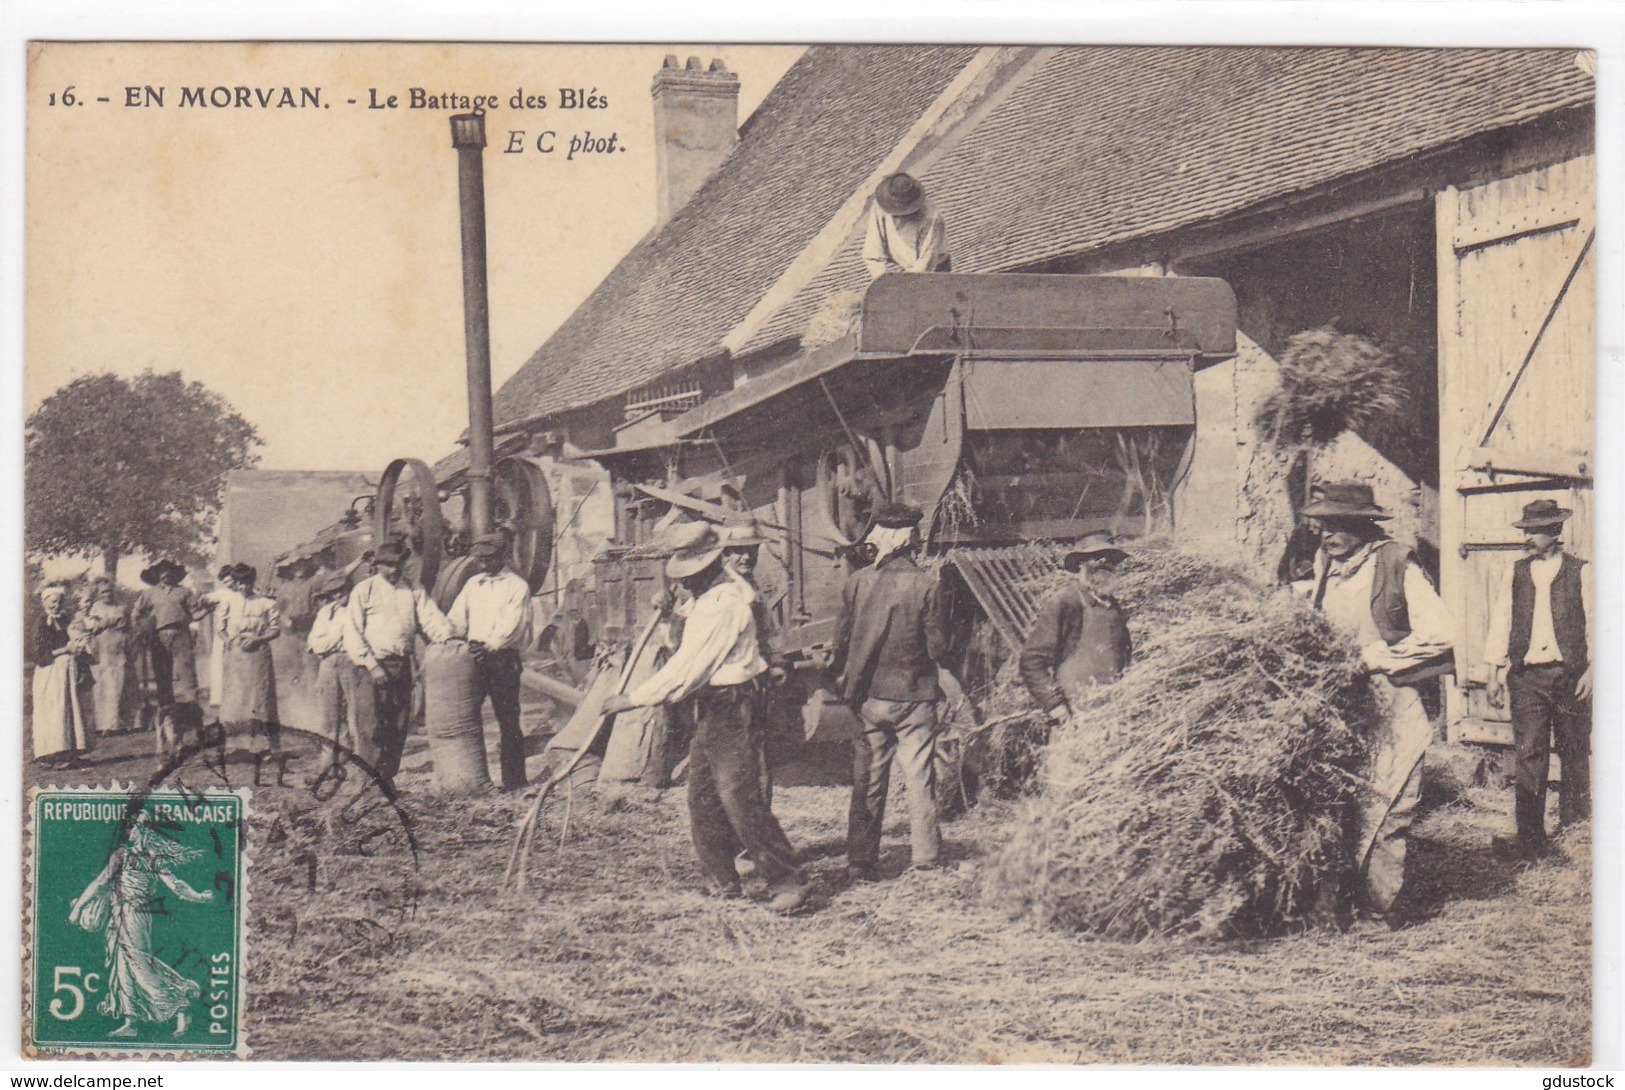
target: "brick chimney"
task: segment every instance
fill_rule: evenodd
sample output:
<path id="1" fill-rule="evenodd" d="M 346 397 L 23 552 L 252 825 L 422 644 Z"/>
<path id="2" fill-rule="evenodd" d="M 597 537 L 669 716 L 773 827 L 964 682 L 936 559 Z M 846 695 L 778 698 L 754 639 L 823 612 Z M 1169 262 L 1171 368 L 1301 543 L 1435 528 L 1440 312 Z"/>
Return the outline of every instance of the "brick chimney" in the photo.
<path id="1" fill-rule="evenodd" d="M 657 224 L 663 224 L 692 198 L 737 143 L 739 79 L 717 58 L 704 70 L 699 57 L 691 56 L 683 67 L 675 54 L 668 55 L 652 82 L 657 168 Z"/>

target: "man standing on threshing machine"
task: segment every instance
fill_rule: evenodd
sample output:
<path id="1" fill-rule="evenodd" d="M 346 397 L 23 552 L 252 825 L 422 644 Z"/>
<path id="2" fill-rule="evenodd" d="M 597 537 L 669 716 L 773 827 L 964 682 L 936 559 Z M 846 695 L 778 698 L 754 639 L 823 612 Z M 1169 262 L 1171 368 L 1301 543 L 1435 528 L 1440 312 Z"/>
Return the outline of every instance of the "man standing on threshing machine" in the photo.
<path id="1" fill-rule="evenodd" d="M 875 192 L 862 256 L 872 280 L 890 273 L 948 272 L 951 268 L 944 219 L 927 197 L 923 186 L 907 173 L 895 173 L 882 180 Z"/>
<path id="2" fill-rule="evenodd" d="M 1525 555 L 1511 565 L 1492 618 L 1484 655 L 1493 670 L 1487 696 L 1496 708 L 1509 702 L 1517 755 L 1515 798 L 1516 839 L 1495 837 L 1492 846 L 1501 857 L 1533 861 L 1547 854 L 1545 812 L 1550 752 L 1554 747 L 1561 763 L 1559 828 L 1590 817 L 1590 757 L 1592 666 L 1589 658 L 1592 591 L 1589 565 L 1562 549 L 1562 526 L 1573 512 L 1546 498 L 1526 504 L 1522 518 L 1512 525 L 1526 533 Z"/>
<path id="3" fill-rule="evenodd" d="M 1302 513 L 1317 522 L 1322 537 L 1312 579 L 1293 586 L 1333 620 L 1356 635 L 1378 709 L 1383 713 L 1369 742 L 1368 793 L 1361 806 L 1351 857 L 1362 878 L 1360 913 L 1368 918 L 1382 918 L 1395 930 L 1406 922 L 1399 900 L 1404 886 L 1407 839 L 1420 793 L 1422 760 L 1434 733 L 1416 683 L 1448 670 L 1452 641 L 1450 620 L 1435 589 L 1409 549 L 1389 538 L 1379 523 L 1391 514 L 1376 505 L 1371 487 L 1359 481 L 1329 482 Z"/>
<path id="4" fill-rule="evenodd" d="M 1092 686 L 1114 681 L 1128 666 L 1133 651 L 1125 613 L 1112 593 L 1116 584 L 1116 569 L 1127 557 L 1108 531 L 1097 531 L 1079 540 L 1064 554 L 1061 566 L 1075 578 L 1044 600 L 1019 657 L 1020 674 L 1034 700 L 1055 724 L 1069 722 L 1082 694 Z"/>
<path id="5" fill-rule="evenodd" d="M 938 703 L 944 698 L 937 672 L 948 647 L 938 580 L 915 564 L 913 556 L 922 511 L 915 507 L 889 502 L 875 511 L 874 526 L 865 539 L 877 549 L 875 563 L 854 573 L 844 587 L 833 647 L 837 692 L 857 712 L 863 732 L 854 740 L 854 773 L 848 830 L 848 877 L 855 881 L 875 881 L 893 756 L 899 757 L 908 793 L 913 868 L 927 869 L 940 863 L 941 841 L 937 796 Z"/>
<path id="6" fill-rule="evenodd" d="M 488 697 L 499 727 L 501 786 L 508 792 L 526 787 L 524 737 L 521 729 L 520 700 L 523 650 L 531 640 L 530 588 L 528 582 L 508 566 L 509 544 L 500 532 L 477 536 L 468 552 L 477 570 L 462 589 L 447 615 L 454 637 L 467 640 L 475 656 L 480 708 Z"/>
<path id="7" fill-rule="evenodd" d="M 694 600 L 687 616 L 680 645 L 663 667 L 627 694 L 610 696 L 601 708 L 606 716 L 633 708 L 675 703 L 694 696 L 696 727 L 689 758 L 688 799 L 693 840 L 702 870 L 718 894 L 727 898 L 741 894 L 735 859 L 746 851 L 769 888 L 769 909 L 782 914 L 792 914 L 803 907 L 811 890 L 797 866 L 794 850 L 761 794 L 760 769 L 752 739 L 756 691 L 766 667 L 746 586 L 722 566 L 723 545 L 715 527 L 698 521 L 680 526 L 672 535 L 673 552 L 666 564 L 666 577 L 681 581 Z"/>
<path id="8" fill-rule="evenodd" d="M 373 559 L 374 574 L 353 588 L 347 605 L 344 638 L 345 649 L 353 667 L 357 756 L 371 767 L 383 783 L 391 785 L 400 768 L 413 700 L 413 656 L 418 635 L 437 643 L 451 639 L 451 630 L 444 614 L 421 588 L 402 584 L 403 566 L 410 551 L 400 542 L 387 541 L 377 549 Z"/>

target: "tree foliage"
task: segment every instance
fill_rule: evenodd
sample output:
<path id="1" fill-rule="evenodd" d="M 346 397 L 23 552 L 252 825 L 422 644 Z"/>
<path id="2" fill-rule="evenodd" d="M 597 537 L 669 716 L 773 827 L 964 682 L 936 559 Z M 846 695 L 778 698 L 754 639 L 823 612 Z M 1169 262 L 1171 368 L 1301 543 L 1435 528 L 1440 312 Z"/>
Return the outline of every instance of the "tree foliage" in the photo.
<path id="1" fill-rule="evenodd" d="M 136 552 L 195 561 L 211 538 L 229 471 L 256 465 L 261 441 L 255 428 L 218 394 L 176 372 L 158 373 L 148 371 L 129 379 L 109 373 L 80 378 L 57 390 L 28 419 L 25 431 L 25 540 L 29 553 L 118 557 Z"/>

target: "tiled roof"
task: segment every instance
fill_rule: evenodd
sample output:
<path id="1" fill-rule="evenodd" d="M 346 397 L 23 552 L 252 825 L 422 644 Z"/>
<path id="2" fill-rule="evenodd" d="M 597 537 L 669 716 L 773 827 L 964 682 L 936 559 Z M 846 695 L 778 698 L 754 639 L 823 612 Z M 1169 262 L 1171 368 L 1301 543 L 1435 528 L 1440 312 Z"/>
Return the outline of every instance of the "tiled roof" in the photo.
<path id="1" fill-rule="evenodd" d="M 494 407 L 498 424 L 584 406 L 635 388 L 666 372 L 709 355 L 925 111 L 974 53 L 974 48 L 923 46 L 849 47 L 812 47 L 786 74 L 753 115 L 740 144 L 699 193 L 666 224 L 639 242 L 597 289 L 498 392 Z"/>
<path id="2" fill-rule="evenodd" d="M 955 272 L 985 272 L 1020 267 L 1210 220 L 1470 137 L 1594 99 L 1594 81 L 1577 65 L 1575 50 L 1469 50 L 1306 48 L 1131 47 L 1057 49 L 948 152 L 920 174 L 947 219 Z M 822 272 L 756 333 L 746 351 L 801 332 L 827 296 L 865 284 L 856 233 Z"/>

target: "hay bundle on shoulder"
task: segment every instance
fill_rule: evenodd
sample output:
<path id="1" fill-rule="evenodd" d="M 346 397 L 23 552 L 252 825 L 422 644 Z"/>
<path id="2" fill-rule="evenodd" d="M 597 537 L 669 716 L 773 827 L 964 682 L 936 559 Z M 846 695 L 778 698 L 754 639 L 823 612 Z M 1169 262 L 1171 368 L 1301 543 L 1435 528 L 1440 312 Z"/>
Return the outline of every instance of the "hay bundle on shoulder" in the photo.
<path id="1" fill-rule="evenodd" d="M 1058 926 L 1123 939 L 1160 935 L 1212 937 L 1272 934 L 1309 920 L 1317 888 L 1347 867 L 1344 822 L 1361 789 L 1362 740 L 1373 711 L 1354 648 L 1319 615 L 1279 590 L 1259 587 L 1237 574 L 1164 547 L 1137 548 L 1119 596 L 1133 613 L 1135 661 L 1119 682 L 1097 689 L 1069 725 L 1054 730 L 1044 760 L 1040 794 L 1027 805 L 989 881 L 993 896 Z"/>

